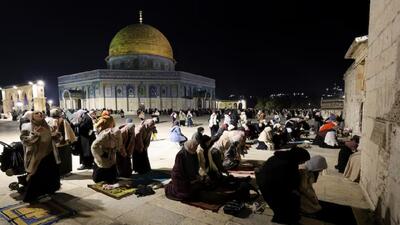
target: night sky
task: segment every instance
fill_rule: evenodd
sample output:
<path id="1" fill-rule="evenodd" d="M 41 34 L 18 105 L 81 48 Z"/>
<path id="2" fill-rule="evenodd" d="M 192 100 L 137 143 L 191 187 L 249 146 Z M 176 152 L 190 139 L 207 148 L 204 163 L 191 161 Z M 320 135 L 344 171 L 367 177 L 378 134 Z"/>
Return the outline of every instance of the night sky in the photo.
<path id="1" fill-rule="evenodd" d="M 176 69 L 210 77 L 216 79 L 217 97 L 224 98 L 230 94 L 241 95 L 265 96 L 270 93 L 300 91 L 311 94 L 321 94 L 324 89 L 331 86 L 335 82 L 343 85 L 343 75 L 352 60 L 345 60 L 344 55 L 355 37 L 368 34 L 369 1 L 344 0 L 334 1 L 309 0 L 302 1 L 156 1 L 113 1 L 84 3 L 69 1 L 65 3 L 20 3 L 2 2 L 0 8 L 1 42 L 0 66 L 0 87 L 42 79 L 46 82 L 47 99 L 57 100 L 57 76 L 90 70 L 106 68 L 105 58 L 108 54 L 108 47 L 114 35 L 125 26 L 138 22 L 138 11 L 143 10 L 144 22 L 160 30 L 171 43 L 177 63 Z"/>

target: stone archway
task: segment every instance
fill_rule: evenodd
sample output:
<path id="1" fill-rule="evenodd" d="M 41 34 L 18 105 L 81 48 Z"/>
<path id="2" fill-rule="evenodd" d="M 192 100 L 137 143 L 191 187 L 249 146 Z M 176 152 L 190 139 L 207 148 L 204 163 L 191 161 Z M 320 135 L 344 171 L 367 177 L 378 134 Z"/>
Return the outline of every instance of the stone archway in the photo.
<path id="1" fill-rule="evenodd" d="M 70 94 L 69 90 L 64 90 L 62 94 L 63 106 L 64 109 L 67 109 L 72 108 L 72 103 L 71 92 Z"/>

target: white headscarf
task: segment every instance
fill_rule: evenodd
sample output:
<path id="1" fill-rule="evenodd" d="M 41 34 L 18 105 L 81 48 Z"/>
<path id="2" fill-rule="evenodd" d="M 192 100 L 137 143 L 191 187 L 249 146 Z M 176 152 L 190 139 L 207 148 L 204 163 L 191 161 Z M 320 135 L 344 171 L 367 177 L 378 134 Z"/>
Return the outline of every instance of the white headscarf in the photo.
<path id="1" fill-rule="evenodd" d="M 327 163 L 325 157 L 318 155 L 316 155 L 312 157 L 311 156 L 310 160 L 305 163 L 305 166 L 308 171 L 313 171 L 313 172 L 317 171 L 321 171 L 327 168 Z"/>
<path id="2" fill-rule="evenodd" d="M 26 111 L 23 116 L 22 118 L 31 120 L 33 112 L 34 111 Z"/>

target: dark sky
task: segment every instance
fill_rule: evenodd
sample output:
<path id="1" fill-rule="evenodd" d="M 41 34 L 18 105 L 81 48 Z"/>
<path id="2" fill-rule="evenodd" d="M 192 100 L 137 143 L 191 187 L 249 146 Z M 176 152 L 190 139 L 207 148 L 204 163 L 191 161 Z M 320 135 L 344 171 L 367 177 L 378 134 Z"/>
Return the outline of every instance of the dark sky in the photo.
<path id="1" fill-rule="evenodd" d="M 217 97 L 224 97 L 230 94 L 239 94 L 263 96 L 273 92 L 303 91 L 307 93 L 320 93 L 334 82 L 342 83 L 343 73 L 352 62 L 343 58 L 354 37 L 367 34 L 368 28 L 369 1 L 346 0 L 330 1 L 313 0 L 295 1 L 201 1 L 157 1 L 148 0 L 144 1 L 113 1 L 84 3 L 70 1 L 51 3 L 27 3 L 3 1 L 0 8 L 1 45 L 0 64 L 0 86 L 10 85 L 44 78 L 48 97 L 55 100 L 57 96 L 57 76 L 96 69 L 107 68 L 104 59 L 107 55 L 109 44 L 112 38 L 121 28 L 138 21 L 138 10 L 144 10 L 144 22 L 157 28 L 167 37 L 173 47 L 174 57 L 177 62 L 176 69 L 207 76 L 216 79 L 217 89 Z"/>

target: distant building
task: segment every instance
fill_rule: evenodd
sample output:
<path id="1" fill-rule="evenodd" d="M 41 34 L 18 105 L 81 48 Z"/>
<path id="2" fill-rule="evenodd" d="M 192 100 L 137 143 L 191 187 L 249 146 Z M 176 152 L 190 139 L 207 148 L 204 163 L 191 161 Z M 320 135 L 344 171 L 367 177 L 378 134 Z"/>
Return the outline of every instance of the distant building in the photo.
<path id="1" fill-rule="evenodd" d="M 3 113 L 8 114 L 14 110 L 17 111 L 29 110 L 33 109 L 35 110 L 46 111 L 46 99 L 44 89 L 44 83 L 41 81 L 36 82 L 38 83 L 22 84 L 11 86 L 3 87 L 1 88 L 2 96 Z"/>
<path id="2" fill-rule="evenodd" d="M 365 36 L 355 38 L 355 39 L 349 48 L 345 56 L 346 59 L 353 59 L 354 61 L 350 67 L 349 67 L 344 75 L 345 87 L 344 92 L 345 90 L 344 112 L 345 126 L 352 129 L 354 134 L 361 135 L 362 129 L 363 110 L 364 106 L 365 96 L 365 61 L 367 56 L 368 46 L 368 38 L 369 37 Z"/>
<path id="3" fill-rule="evenodd" d="M 321 101 L 321 115 L 325 118 L 329 117 L 330 114 L 341 115 L 342 115 L 344 106 L 344 99 L 340 97 L 336 97 L 332 98 L 322 98 Z"/>
<path id="4" fill-rule="evenodd" d="M 247 107 L 246 100 L 217 100 L 216 103 L 216 108 L 219 109 L 240 109 L 238 110 L 246 109 Z"/>
<path id="5" fill-rule="evenodd" d="M 109 54 L 106 59 L 108 69 L 100 69 L 62 76 L 58 77 L 60 107 L 68 109 L 77 109 L 81 108 L 92 109 L 108 108 L 117 110 L 122 109 L 126 112 L 135 112 L 139 109 L 150 108 L 179 110 L 184 109 L 215 108 L 215 80 L 210 78 L 182 71 L 176 71 L 172 48 L 166 37 L 157 29 L 149 25 L 140 23 L 127 26 L 118 32 L 112 40 L 109 49 Z"/>

